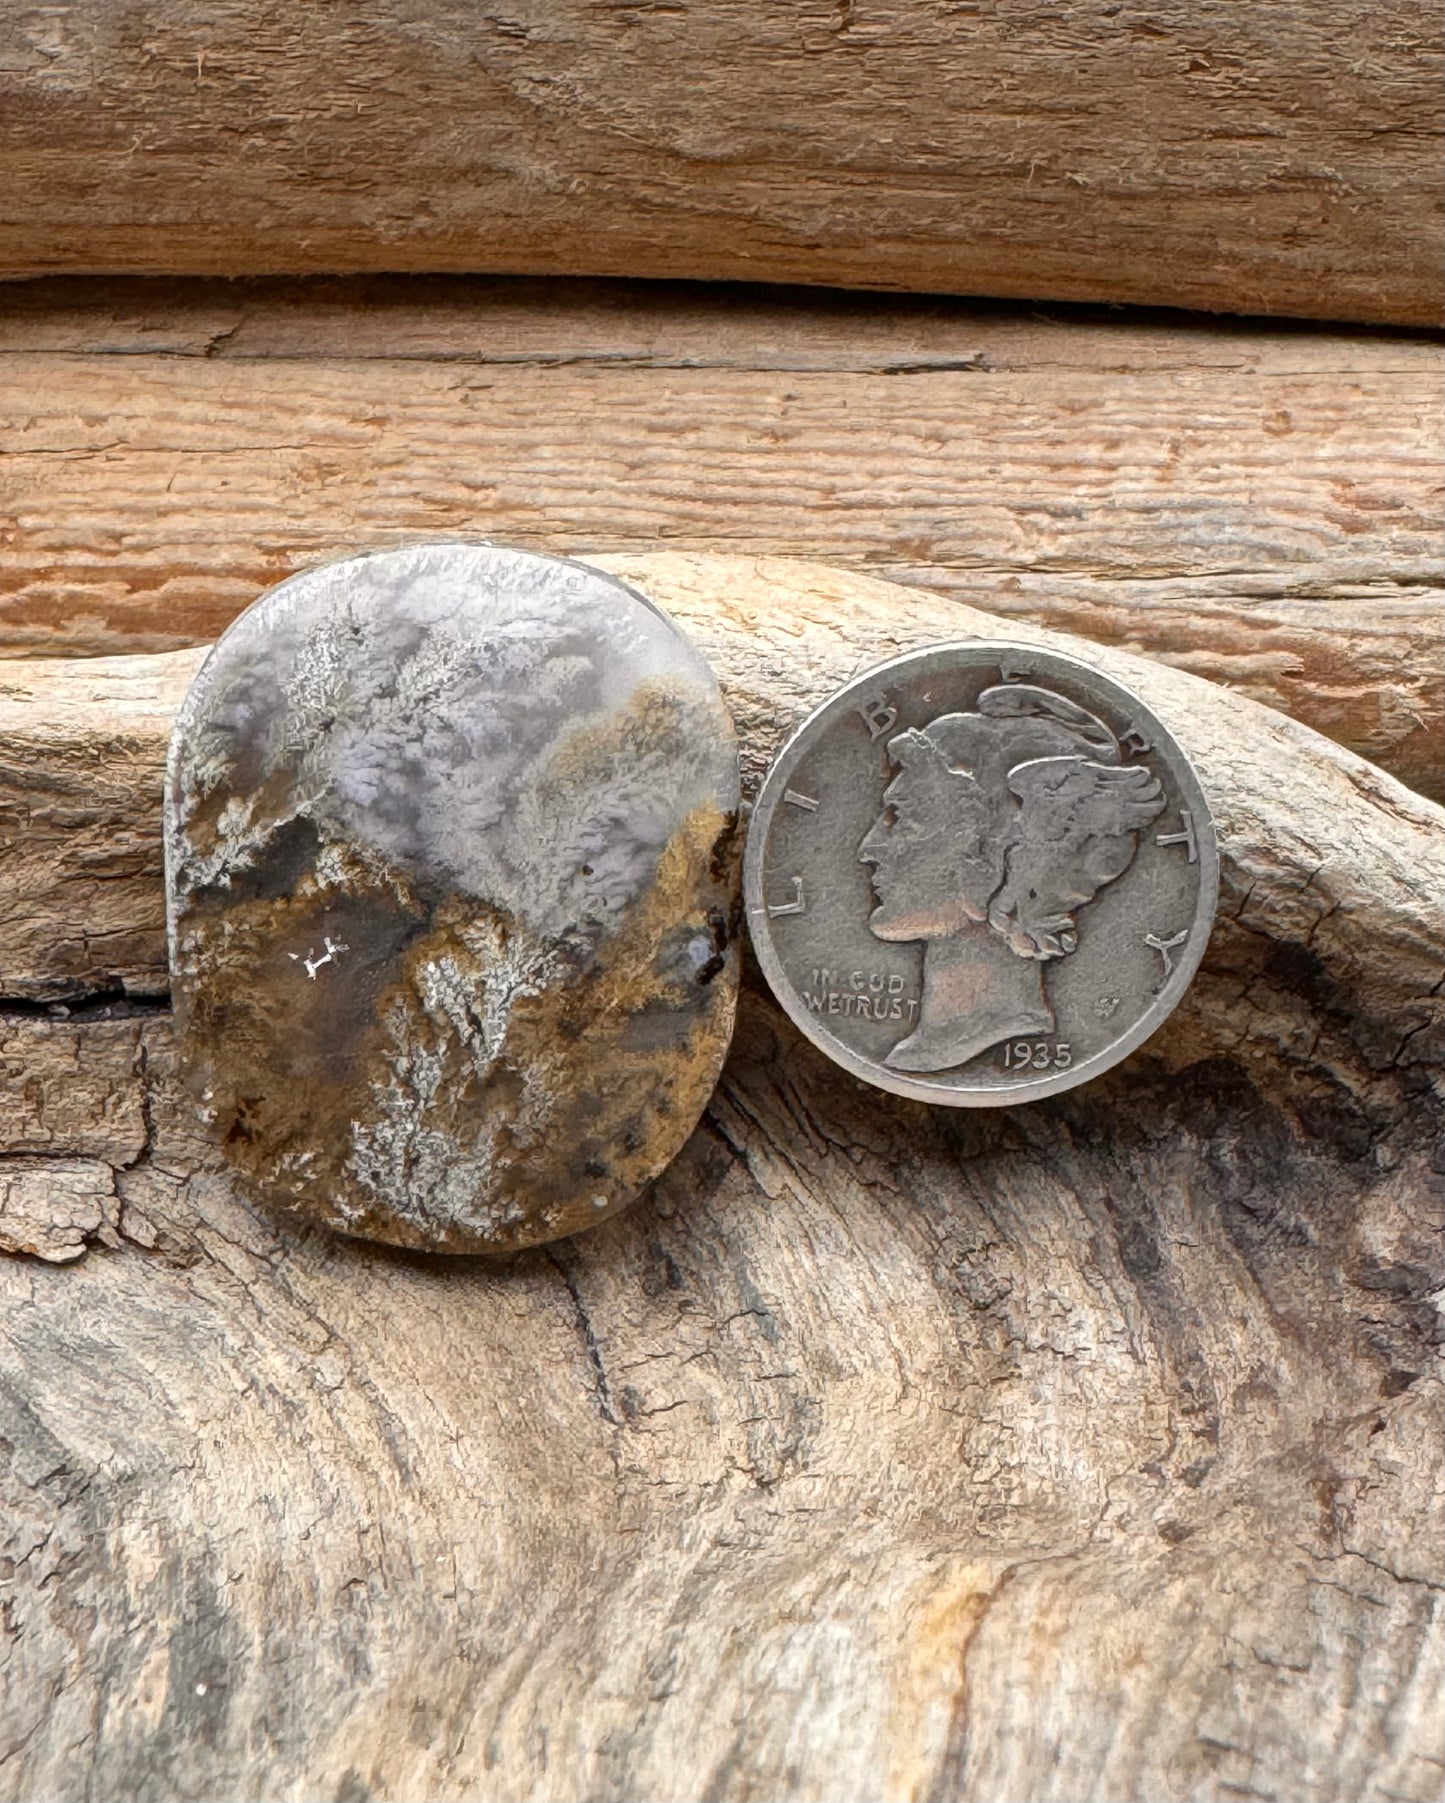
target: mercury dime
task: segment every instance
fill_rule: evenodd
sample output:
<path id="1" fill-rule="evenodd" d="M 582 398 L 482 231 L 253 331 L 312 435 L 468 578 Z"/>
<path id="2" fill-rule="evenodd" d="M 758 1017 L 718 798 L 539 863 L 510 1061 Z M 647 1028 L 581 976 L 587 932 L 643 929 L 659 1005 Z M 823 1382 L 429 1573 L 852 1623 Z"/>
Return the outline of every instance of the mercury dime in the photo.
<path id="1" fill-rule="evenodd" d="M 1217 899 L 1218 857 L 1210 810 L 1193 769 L 1167 730 L 1134 694 L 1078 659 L 1028 646 L 978 643 L 929 646 L 877 666 L 838 691 L 793 734 L 764 780 L 749 832 L 743 883 L 753 943 L 776 997 L 805 1034 L 845 1069 L 891 1092 L 961 1107 L 1018 1103 L 1069 1088 L 1114 1066 L 1162 1023 L 1188 987 L 1208 942 Z"/>

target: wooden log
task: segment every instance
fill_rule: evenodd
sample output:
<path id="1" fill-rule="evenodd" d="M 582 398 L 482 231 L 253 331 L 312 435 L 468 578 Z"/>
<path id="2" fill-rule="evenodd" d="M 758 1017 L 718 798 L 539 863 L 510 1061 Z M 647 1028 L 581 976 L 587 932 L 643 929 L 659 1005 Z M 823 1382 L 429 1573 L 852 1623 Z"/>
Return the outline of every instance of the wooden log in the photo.
<path id="1" fill-rule="evenodd" d="M 100 994 L 67 1015 L 7 1019 L 0 1074 L 21 1054 L 29 1100 L 0 1114 L 0 1293 L 0 1798 L 203 1796 L 897 1800 L 1265 1799 L 1431 1803 L 1438 1794 L 1442 1634 L 1439 1195 L 1429 1185 L 1441 1066 L 1441 810 L 1312 732 L 1185 673 L 1020 627 L 1134 683 L 1195 758 L 1221 825 L 1222 918 L 1194 991 L 1150 1045 L 1094 1085 L 1033 1106 L 965 1117 L 884 1096 L 825 1063 L 753 984 L 729 1067 L 703 1125 L 648 1201 L 590 1234 L 504 1263 L 426 1258 L 282 1232 L 238 1203 L 179 1101 L 166 1014 Z M 847 574 L 794 564 L 661 555 L 613 561 L 704 643 L 736 709 L 750 783 L 795 717 L 864 660 L 927 637 L 993 635 L 989 616 Z M 155 748 L 184 659 L 90 669 L 96 768 L 148 718 Z M 32 745 L 75 699 L 84 666 L 30 665 Z M 64 874 L 65 843 L 19 820 L 7 857 Z M 128 759 L 135 833 L 155 835 L 156 765 Z"/>
<path id="2" fill-rule="evenodd" d="M 5 948 L 0 994 L 9 1000 L 52 1001 L 79 995 L 91 998 L 164 995 L 167 988 L 163 862 L 159 838 L 160 787 L 171 720 L 202 653 L 189 651 L 167 659 L 131 658 L 49 661 L 13 666 L 21 680 L 0 682 L 0 944 Z"/>
<path id="3" fill-rule="evenodd" d="M 601 284 L 380 282 L 324 285 L 23 285 L 0 298 L 0 650 L 26 653 L 156 650 L 212 638 L 262 587 L 319 556 L 411 535 L 487 532 L 505 541 L 586 554 L 654 546 L 817 556 L 1164 658 L 1296 715 L 1433 794 L 1442 786 L 1440 345 L 1393 336 L 1189 326 L 1170 319 L 1045 318 L 997 308 Z"/>
<path id="4" fill-rule="evenodd" d="M 180 0 L 94 0 L 86 8 L 11 10 L 0 25 L 0 270 L 247 274 L 347 270 L 471 270 L 784 280 L 875 288 L 1116 301 L 1417 324 L 1439 321 L 1440 95 L 1436 16 L 1426 1 L 1268 0 L 1204 11 L 1184 0 L 932 8 L 897 0 L 782 8 L 767 4 L 641 9 L 617 0 L 563 0 L 513 16 L 429 1 L 312 11 L 302 30 L 279 0 L 213 0 L 202 16 Z"/>

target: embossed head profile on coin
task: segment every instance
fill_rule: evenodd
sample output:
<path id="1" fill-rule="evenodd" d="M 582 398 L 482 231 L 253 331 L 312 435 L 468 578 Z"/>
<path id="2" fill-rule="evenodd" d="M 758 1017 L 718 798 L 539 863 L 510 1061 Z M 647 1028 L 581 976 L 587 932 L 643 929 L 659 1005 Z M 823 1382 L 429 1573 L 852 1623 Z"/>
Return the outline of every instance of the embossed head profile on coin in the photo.
<path id="1" fill-rule="evenodd" d="M 1143 765 L 1125 762 L 1117 737 L 1100 719 L 1063 696 L 1027 683 L 984 689 L 974 711 L 945 714 L 889 740 L 888 754 L 896 773 L 884 791 L 882 811 L 859 845 L 859 858 L 870 866 L 878 903 L 868 924 L 881 941 L 924 941 L 922 993 L 917 1025 L 897 1043 L 884 1061 L 895 1070 L 933 1072 L 958 1067 L 1004 1039 L 1053 1033 L 1056 1024 L 1044 977 L 1047 965 L 1077 949 L 1077 914 L 1128 868 L 1135 855 L 1138 833 L 1160 815 L 1166 804 L 1159 780 Z"/>

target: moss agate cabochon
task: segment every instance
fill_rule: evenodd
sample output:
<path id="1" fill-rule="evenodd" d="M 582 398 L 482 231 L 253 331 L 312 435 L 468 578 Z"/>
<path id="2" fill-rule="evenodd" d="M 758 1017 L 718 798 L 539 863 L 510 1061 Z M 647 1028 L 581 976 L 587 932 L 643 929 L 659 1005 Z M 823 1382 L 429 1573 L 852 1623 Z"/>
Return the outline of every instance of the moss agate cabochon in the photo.
<path id="1" fill-rule="evenodd" d="M 586 1228 L 627 1204 L 676 1154 L 707 1101 L 728 1048 L 736 997 L 737 751 L 731 723 L 708 664 L 662 613 L 620 582 L 576 564 L 485 544 L 403 546 L 312 569 L 267 592 L 226 631 L 197 676 L 175 724 L 167 775 L 165 842 L 172 984 L 182 1060 L 204 1116 L 250 1196 L 291 1216 L 393 1244 L 448 1251 L 507 1251 Z"/>

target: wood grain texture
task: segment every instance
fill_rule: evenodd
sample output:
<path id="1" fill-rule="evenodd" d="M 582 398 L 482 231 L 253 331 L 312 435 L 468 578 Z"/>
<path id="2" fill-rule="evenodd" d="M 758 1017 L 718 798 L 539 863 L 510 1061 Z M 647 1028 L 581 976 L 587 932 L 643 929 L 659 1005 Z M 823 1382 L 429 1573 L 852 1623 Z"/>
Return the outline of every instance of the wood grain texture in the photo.
<path id="1" fill-rule="evenodd" d="M 1441 654 L 1441 347 L 1396 335 L 1233 328 L 1077 313 L 1058 320 L 960 304 L 598 284 L 373 282 L 323 284 L 35 284 L 0 293 L 0 650 L 33 654 L 153 651 L 210 638 L 263 587 L 322 555 L 414 536 L 486 532 L 505 542 L 585 554 L 658 545 L 816 557 L 918 584 L 1013 620 L 1032 619 L 1167 659 L 1296 715 L 1434 794 L 1445 775 L 1445 682 Z"/>
<path id="2" fill-rule="evenodd" d="M 1221 826 L 1222 918 L 1194 990 L 1151 1044 L 1096 1084 L 1034 1106 L 964 1116 L 882 1096 L 825 1063 L 754 986 L 727 1071 L 703 1125 L 648 1201 L 595 1233 L 503 1264 L 406 1256 L 323 1238 L 288 1239 L 237 1202 L 179 1102 L 166 1014 L 103 998 L 64 1017 L 17 1016 L 32 1089 L 2 1161 L 0 1232 L 22 1251 L 0 1262 L 0 1798 L 295 1796 L 347 1799 L 719 1799 L 1159 1803 L 1433 1803 L 1439 1794 L 1445 1650 L 1441 1540 L 1440 1196 L 1429 1175 L 1441 1080 L 1441 810 L 1307 729 L 1184 673 L 1024 628 L 1134 684 L 1195 759 Z M 864 661 L 938 629 L 986 637 L 993 620 L 940 599 L 801 564 L 660 556 L 611 560 L 706 645 L 737 714 L 751 783 L 795 718 Z M 116 696 L 171 693 L 181 667 L 169 656 L 146 686 L 128 664 Z M 73 675 L 56 663 L 29 668 L 35 712 Z M 154 832 L 159 792 L 140 762 L 133 817 Z M 55 863 L 43 835 L 11 855 Z"/>
<path id="3" fill-rule="evenodd" d="M 8 666 L 20 680 L 0 675 L 0 943 L 4 948 L 0 995 L 10 1000 L 51 1002 L 77 995 L 112 998 L 164 995 L 167 990 L 163 859 L 159 835 L 161 784 L 170 723 L 202 654 L 188 651 L 163 660 L 141 657 L 58 661 Z"/>
<path id="4" fill-rule="evenodd" d="M 1417 324 L 1440 320 L 1441 111 L 1437 17 L 1425 0 L 1261 0 L 1204 10 L 1184 0 L 957 6 L 902 0 L 637 7 L 622 0 L 527 0 L 504 11 L 429 0 L 307 10 L 304 22 L 278 0 L 214 0 L 201 13 L 181 0 L 93 0 L 89 6 L 6 9 L 0 28 L 0 270 L 250 274 L 350 270 L 461 270 L 785 280 L 872 288 L 1130 302 Z"/>

